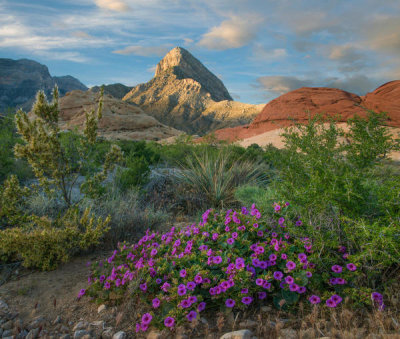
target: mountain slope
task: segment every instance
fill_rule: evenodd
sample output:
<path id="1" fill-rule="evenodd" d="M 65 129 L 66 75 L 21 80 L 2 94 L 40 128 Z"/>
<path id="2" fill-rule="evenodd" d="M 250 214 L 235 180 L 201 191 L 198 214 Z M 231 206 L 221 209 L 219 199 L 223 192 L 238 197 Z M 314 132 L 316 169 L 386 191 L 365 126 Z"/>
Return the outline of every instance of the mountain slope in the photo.
<path id="1" fill-rule="evenodd" d="M 0 58 L 0 112 L 9 107 L 18 108 L 22 107 L 25 110 L 30 110 L 38 90 L 43 90 L 49 98 L 56 83 L 59 88 L 60 95 L 63 95 L 67 92 L 74 89 L 86 90 L 88 88 L 78 80 L 72 76 L 54 77 L 51 76 L 47 67 L 35 61 L 27 59 L 23 59 L 17 60 Z"/>
<path id="2" fill-rule="evenodd" d="M 154 116 L 161 122 L 192 134 L 203 134 L 222 127 L 235 126 L 245 123 L 249 123 L 261 110 L 261 106 L 238 103 L 234 101 L 221 81 L 185 49 L 176 46 L 158 64 L 156 68 L 155 77 L 148 82 L 134 87 L 122 100 L 132 102 L 138 105 L 147 113 Z"/>

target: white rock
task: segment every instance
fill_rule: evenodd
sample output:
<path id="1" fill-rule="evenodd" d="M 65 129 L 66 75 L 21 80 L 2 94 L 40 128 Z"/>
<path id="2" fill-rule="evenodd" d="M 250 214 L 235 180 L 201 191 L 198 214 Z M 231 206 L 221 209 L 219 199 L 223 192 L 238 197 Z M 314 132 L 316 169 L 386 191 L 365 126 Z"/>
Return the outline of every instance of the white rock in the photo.
<path id="1" fill-rule="evenodd" d="M 74 332 L 74 339 L 82 339 L 85 335 L 89 334 L 89 332 L 85 330 L 78 330 Z"/>
<path id="2" fill-rule="evenodd" d="M 125 339 L 126 337 L 126 333 L 124 331 L 120 331 L 116 333 L 115 333 L 112 338 L 113 339 Z"/>
<path id="3" fill-rule="evenodd" d="M 252 337 L 252 333 L 250 330 L 244 329 L 242 330 L 236 331 L 227 333 L 223 335 L 220 339 L 251 339 Z"/>
<path id="4" fill-rule="evenodd" d="M 84 321 L 80 321 L 74 326 L 73 331 L 77 331 L 85 329 L 88 327 L 88 322 Z"/>
<path id="5" fill-rule="evenodd" d="M 97 312 L 100 313 L 106 309 L 106 305 L 104 304 L 103 304 L 99 306 Z"/>

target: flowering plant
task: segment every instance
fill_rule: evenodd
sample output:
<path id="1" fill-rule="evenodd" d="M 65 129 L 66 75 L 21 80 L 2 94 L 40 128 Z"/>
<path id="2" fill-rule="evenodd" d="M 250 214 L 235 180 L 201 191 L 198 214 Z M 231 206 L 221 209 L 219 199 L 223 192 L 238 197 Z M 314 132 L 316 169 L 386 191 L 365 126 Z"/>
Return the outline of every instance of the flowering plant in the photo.
<path id="1" fill-rule="evenodd" d="M 312 290 L 312 280 L 317 267 L 312 261 L 313 246 L 311 239 L 291 236 L 288 231 L 289 227 L 302 227 L 302 222 L 286 220 L 284 213 L 290 204 L 276 204 L 274 206 L 273 219 L 262 218 L 260 211 L 253 204 L 250 209 L 244 207 L 239 211 L 228 210 L 225 214 L 219 214 L 210 209 L 203 214 L 200 222 L 181 229 L 173 227 L 167 232 L 163 234 L 148 231 L 137 243 L 131 246 L 123 244 L 107 259 L 94 265 L 87 290 L 81 290 L 79 296 L 88 295 L 103 300 L 122 298 L 128 290 L 146 305 L 148 311 L 140 316 L 136 327 L 137 331 L 146 331 L 149 326 L 170 327 L 195 320 L 206 309 L 242 309 L 271 298 L 277 308 L 285 308 L 296 303 L 301 298 L 307 298 L 311 304 L 319 304 L 324 297 L 327 306 L 335 307 L 341 303 L 342 299 L 336 292 L 335 286 L 347 284 L 346 280 L 339 276 L 344 269 L 350 276 L 358 268 L 350 262 L 345 268 L 337 264 L 332 267 L 333 280 L 327 283 L 331 291 L 330 295 L 317 296 L 318 290 Z"/>

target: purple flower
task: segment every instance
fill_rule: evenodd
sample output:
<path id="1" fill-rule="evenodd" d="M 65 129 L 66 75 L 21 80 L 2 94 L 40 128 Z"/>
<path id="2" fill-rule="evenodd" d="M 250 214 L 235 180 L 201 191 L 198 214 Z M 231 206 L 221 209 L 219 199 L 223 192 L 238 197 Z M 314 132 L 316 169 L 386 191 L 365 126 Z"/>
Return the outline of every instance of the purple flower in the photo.
<path id="1" fill-rule="evenodd" d="M 253 300 L 253 298 L 248 296 L 247 297 L 243 297 L 242 299 L 242 303 L 246 304 L 247 305 L 251 304 Z"/>
<path id="2" fill-rule="evenodd" d="M 162 279 L 158 278 L 157 277 L 156 282 L 159 286 L 160 283 L 161 285 Z"/>
<path id="3" fill-rule="evenodd" d="M 153 308 L 157 308 L 159 307 L 161 302 L 160 301 L 158 298 L 154 298 L 152 301 Z"/>
<path id="4" fill-rule="evenodd" d="M 186 294 L 186 286 L 184 284 L 180 284 L 178 287 L 178 293 L 181 297 L 182 296 Z"/>
<path id="5" fill-rule="evenodd" d="M 219 234 L 217 233 L 213 233 L 212 236 L 212 238 L 214 241 L 218 239 Z"/>
<path id="6" fill-rule="evenodd" d="M 309 270 L 308 272 L 307 270 L 306 275 L 308 278 L 312 277 L 312 274 Z"/>
<path id="7" fill-rule="evenodd" d="M 275 205 L 274 210 L 276 211 L 274 212 L 279 212 L 281 210 L 281 206 L 279 205 Z"/>
<path id="8" fill-rule="evenodd" d="M 188 299 L 191 304 L 198 302 L 197 301 L 197 297 L 195 296 L 190 296 Z"/>
<path id="9" fill-rule="evenodd" d="M 347 269 L 350 271 L 355 271 L 357 269 L 356 265 L 352 264 L 354 263 L 350 263 L 346 265 Z"/>
<path id="10" fill-rule="evenodd" d="M 332 299 L 328 299 L 326 302 L 326 305 L 329 307 L 333 308 L 337 306 L 337 305 Z"/>
<path id="11" fill-rule="evenodd" d="M 336 295 L 331 296 L 331 299 L 337 304 L 339 304 L 342 300 L 342 299 L 339 295 L 335 294 Z"/>
<path id="12" fill-rule="evenodd" d="M 283 277 L 283 273 L 280 271 L 275 271 L 273 275 L 274 279 L 278 280 L 280 281 Z"/>
<path id="13" fill-rule="evenodd" d="M 165 292 L 167 292 L 169 290 L 170 286 L 171 285 L 167 282 L 165 282 L 161 287 L 161 289 Z"/>
<path id="14" fill-rule="evenodd" d="M 185 299 L 183 300 L 182 300 L 179 306 L 183 308 L 187 308 L 191 306 L 191 304 L 189 300 Z"/>
<path id="15" fill-rule="evenodd" d="M 140 284 L 139 286 L 142 291 L 146 291 L 147 289 L 147 283 L 142 283 L 144 284 Z"/>
<path id="16" fill-rule="evenodd" d="M 196 312 L 192 310 L 193 311 L 190 311 L 186 317 L 187 317 L 188 321 L 193 321 L 195 318 L 196 320 L 197 314 Z"/>
<path id="17" fill-rule="evenodd" d="M 197 284 L 201 284 L 203 280 L 201 276 L 200 275 L 196 275 L 194 278 L 195 283 Z"/>
<path id="18" fill-rule="evenodd" d="M 287 259 L 287 254 L 283 253 L 281 256 L 282 259 L 285 260 Z"/>
<path id="19" fill-rule="evenodd" d="M 302 294 L 306 292 L 306 287 L 303 286 L 299 286 L 298 290 L 296 291 L 300 294 Z"/>
<path id="20" fill-rule="evenodd" d="M 214 257 L 213 257 L 212 261 L 214 262 L 212 263 L 219 264 L 223 261 L 222 260 L 221 256 L 216 256 Z"/>
<path id="21" fill-rule="evenodd" d="M 282 216 L 281 219 L 280 217 L 278 221 L 279 225 L 282 225 L 285 221 L 285 220 Z"/>
<path id="22" fill-rule="evenodd" d="M 231 299 L 227 299 L 225 303 L 227 307 L 231 308 L 234 307 L 235 303 L 235 300 Z"/>
<path id="23" fill-rule="evenodd" d="M 143 313 L 142 320 L 142 324 L 148 325 L 151 321 L 152 319 L 152 315 L 149 313 L 145 313 L 144 315 Z"/>
<path id="24" fill-rule="evenodd" d="M 110 286 L 110 282 L 107 281 L 104 285 L 105 290 L 106 289 L 110 289 L 111 285 Z"/>
<path id="25" fill-rule="evenodd" d="M 256 281 L 256 285 L 261 286 L 263 285 L 264 280 L 260 278 L 257 278 Z"/>
<path id="26" fill-rule="evenodd" d="M 296 264 L 292 261 L 289 261 L 286 263 L 286 267 L 290 270 L 292 270 L 296 268 Z"/>
<path id="27" fill-rule="evenodd" d="M 204 310 L 206 306 L 206 303 L 205 302 L 201 302 L 200 304 L 199 302 L 198 309 L 199 313 L 200 312 Z"/>
<path id="28" fill-rule="evenodd" d="M 297 284 L 293 283 L 292 282 L 289 286 L 290 291 L 294 292 L 298 290 L 299 286 Z"/>
<path id="29" fill-rule="evenodd" d="M 381 295 L 379 292 L 373 292 L 371 295 L 372 299 L 375 301 L 382 301 L 383 299 L 382 293 Z"/>
<path id="30" fill-rule="evenodd" d="M 296 223 L 296 226 L 301 226 L 302 225 L 302 221 L 301 220 L 297 220 L 299 221 L 296 221 L 295 225 Z"/>
<path id="31" fill-rule="evenodd" d="M 258 298 L 261 300 L 265 299 L 267 297 L 267 293 L 265 292 L 258 292 Z"/>
<path id="32" fill-rule="evenodd" d="M 331 268 L 333 272 L 337 273 L 341 273 L 342 271 L 342 267 L 339 265 L 333 265 Z"/>
<path id="33" fill-rule="evenodd" d="M 193 290 L 194 290 L 196 286 L 196 285 L 195 283 L 191 281 L 192 282 L 188 282 L 186 286 L 188 288 L 186 289 Z"/>
<path id="34" fill-rule="evenodd" d="M 320 297 L 316 296 L 317 295 L 313 295 L 308 298 L 310 299 L 308 299 L 311 304 L 317 304 L 321 302 L 321 301 Z"/>
<path id="35" fill-rule="evenodd" d="M 86 290 L 85 289 L 81 289 L 78 295 L 78 298 L 80 298 L 85 294 Z"/>
<path id="36" fill-rule="evenodd" d="M 288 275 L 285 279 L 285 282 L 288 284 L 292 284 L 294 281 L 293 277 L 289 276 Z"/>
<path id="37" fill-rule="evenodd" d="M 235 239 L 238 237 L 238 233 L 237 232 L 233 232 L 232 234 L 232 238 Z"/>
<path id="38" fill-rule="evenodd" d="M 151 256 L 155 256 L 158 252 L 157 249 L 153 248 L 151 251 Z"/>
<path id="39" fill-rule="evenodd" d="M 164 325 L 167 327 L 173 327 L 175 323 L 175 319 L 172 317 L 167 317 L 164 321 Z"/>
<path id="40" fill-rule="evenodd" d="M 234 238 L 228 238 L 227 241 L 228 244 L 230 245 L 234 244 L 235 241 Z"/>
<path id="41" fill-rule="evenodd" d="M 236 266 L 235 264 L 237 270 L 239 270 L 245 267 L 245 263 L 243 258 L 237 258 L 235 262 Z"/>
<path id="42" fill-rule="evenodd" d="M 243 288 L 242 290 L 241 288 L 241 293 L 243 294 L 247 294 L 248 293 L 248 289 L 247 288 Z"/>
<path id="43" fill-rule="evenodd" d="M 103 282 L 106 278 L 105 275 L 101 275 L 99 279 L 101 281 L 99 282 Z"/>
<path id="44" fill-rule="evenodd" d="M 185 269 L 182 269 L 179 274 L 180 274 L 180 277 L 184 278 L 184 276 L 185 278 L 187 273 Z"/>

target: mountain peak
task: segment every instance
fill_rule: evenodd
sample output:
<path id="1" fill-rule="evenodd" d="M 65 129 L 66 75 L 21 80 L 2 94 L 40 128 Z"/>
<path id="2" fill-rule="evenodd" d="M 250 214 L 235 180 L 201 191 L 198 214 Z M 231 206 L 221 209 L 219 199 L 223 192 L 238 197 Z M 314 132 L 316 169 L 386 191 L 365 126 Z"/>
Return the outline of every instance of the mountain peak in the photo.
<path id="1" fill-rule="evenodd" d="M 165 55 L 165 57 L 156 65 L 155 77 L 162 76 L 167 71 L 172 69 L 173 73 L 177 76 L 178 79 L 184 79 L 189 78 L 198 82 L 206 92 L 210 93 L 212 99 L 216 101 L 229 100 L 233 100 L 228 91 L 220 79 L 211 72 L 197 59 L 188 51 L 181 47 L 175 47 Z"/>

